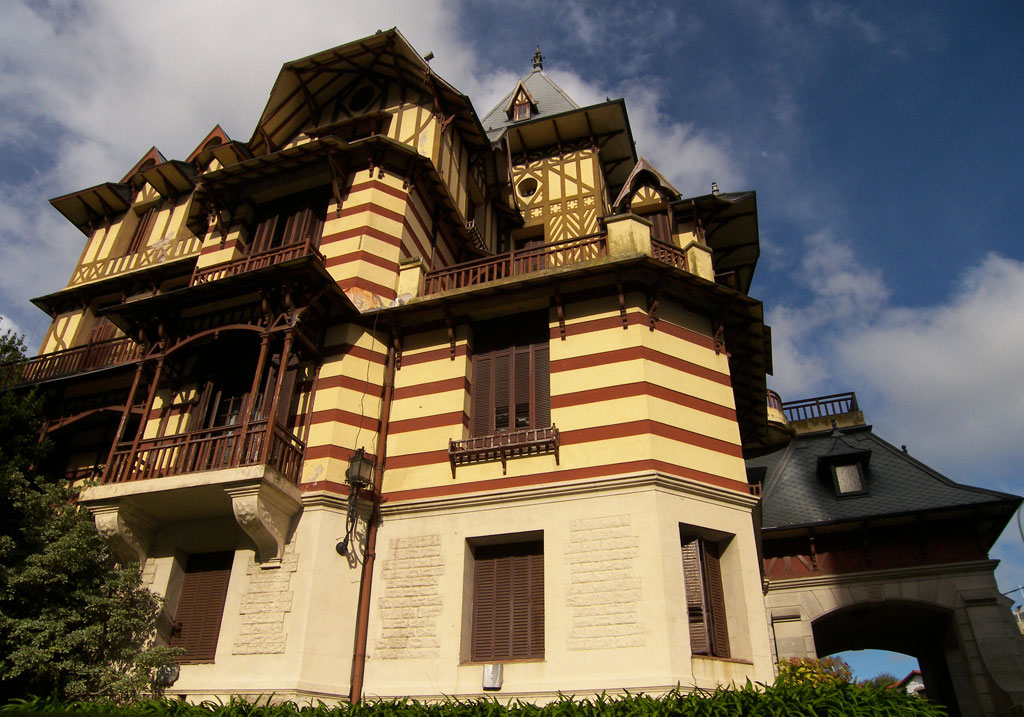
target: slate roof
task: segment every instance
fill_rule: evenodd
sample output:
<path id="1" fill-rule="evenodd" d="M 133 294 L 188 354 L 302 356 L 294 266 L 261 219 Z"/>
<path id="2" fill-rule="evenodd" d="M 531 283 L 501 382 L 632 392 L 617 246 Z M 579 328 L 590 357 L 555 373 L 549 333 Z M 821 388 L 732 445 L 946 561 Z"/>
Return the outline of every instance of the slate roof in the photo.
<path id="1" fill-rule="evenodd" d="M 1011 510 L 1022 500 L 1018 497 L 995 491 L 958 484 L 926 466 L 873 434 L 870 425 L 841 429 L 841 443 L 831 431 L 796 436 L 790 444 L 782 450 L 746 461 L 748 470 L 766 470 L 762 494 L 763 530 L 844 522 L 876 517 L 1003 503 Z M 870 451 L 870 460 L 865 474 L 866 494 L 837 497 L 830 473 L 818 471 L 818 458 L 834 452 L 837 447 L 844 451 Z"/>
<path id="2" fill-rule="evenodd" d="M 580 108 L 541 68 L 536 68 L 521 81 L 537 105 L 537 112 L 531 115 L 530 119 L 558 114 Z M 492 142 L 498 139 L 506 127 L 514 124 L 504 111 L 515 91 L 514 87 L 487 114 L 482 120 L 482 124 Z"/>

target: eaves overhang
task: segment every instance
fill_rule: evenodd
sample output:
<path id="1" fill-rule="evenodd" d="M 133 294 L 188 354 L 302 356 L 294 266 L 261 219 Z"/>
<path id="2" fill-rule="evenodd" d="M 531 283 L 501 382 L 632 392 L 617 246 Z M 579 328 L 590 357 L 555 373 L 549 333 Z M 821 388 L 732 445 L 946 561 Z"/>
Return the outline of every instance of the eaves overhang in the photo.
<path id="1" fill-rule="evenodd" d="M 95 186 L 50 199 L 49 203 L 81 231 L 88 236 L 96 226 L 110 222 L 116 217 L 124 213 L 131 206 L 132 190 L 128 184 L 118 183 L 104 183 Z"/>
<path id="2" fill-rule="evenodd" d="M 68 287 L 52 293 L 31 299 L 33 304 L 52 317 L 69 310 L 80 310 L 87 307 L 95 297 L 132 293 L 139 285 L 150 285 L 171 278 L 191 273 L 196 261 L 196 254 L 191 254 L 175 259 L 170 259 L 157 264 L 100 280 Z"/>
<path id="3" fill-rule="evenodd" d="M 556 148 L 563 144 L 583 139 L 591 140 L 599 149 L 599 155 L 610 196 L 617 196 L 638 160 L 624 99 L 617 99 L 590 106 L 522 121 L 504 128 L 508 151 L 514 161 L 518 155 L 525 155 L 532 151 L 552 147 Z"/>
<path id="4" fill-rule="evenodd" d="M 760 253 L 756 195 L 754 191 L 731 193 L 716 193 L 700 196 L 680 199 L 672 203 L 673 211 L 683 216 L 693 213 L 700 219 L 705 231 L 705 240 L 713 252 L 716 273 L 735 272 L 738 289 L 745 293 L 749 290 Z"/>

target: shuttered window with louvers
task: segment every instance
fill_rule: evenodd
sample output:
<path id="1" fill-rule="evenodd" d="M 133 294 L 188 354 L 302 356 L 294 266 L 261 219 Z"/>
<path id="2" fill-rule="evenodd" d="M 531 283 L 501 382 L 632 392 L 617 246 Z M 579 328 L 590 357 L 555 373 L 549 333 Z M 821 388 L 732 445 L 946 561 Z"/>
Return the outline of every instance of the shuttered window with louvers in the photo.
<path id="1" fill-rule="evenodd" d="M 542 541 L 475 547 L 473 630 L 471 645 L 471 660 L 491 662 L 520 659 L 538 659 L 544 657 L 544 607 L 543 544 Z"/>
<path id="2" fill-rule="evenodd" d="M 682 538 L 682 555 L 684 578 L 684 589 L 692 653 L 718 657 L 730 657 L 725 604 L 720 564 L 720 544 L 695 536 L 684 536 Z"/>
<path id="3" fill-rule="evenodd" d="M 214 662 L 234 553 L 228 551 L 190 555 L 187 562 L 169 646 L 184 648 L 185 654 L 175 659 L 183 663 L 207 663 Z"/>
<path id="4" fill-rule="evenodd" d="M 475 347 L 472 392 L 472 435 L 482 436 L 550 426 L 550 367 L 546 316 L 538 314 L 524 317 L 485 322 L 474 327 Z"/>

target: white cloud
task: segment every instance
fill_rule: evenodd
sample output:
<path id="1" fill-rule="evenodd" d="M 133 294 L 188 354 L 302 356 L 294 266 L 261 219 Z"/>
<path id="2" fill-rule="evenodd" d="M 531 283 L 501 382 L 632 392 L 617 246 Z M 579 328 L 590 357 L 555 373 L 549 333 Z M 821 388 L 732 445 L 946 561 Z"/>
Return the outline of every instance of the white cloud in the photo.
<path id="1" fill-rule="evenodd" d="M 792 276 L 808 290 L 810 299 L 801 305 L 780 303 L 768 310 L 767 322 L 772 325 L 775 374 L 770 384 L 788 400 L 845 390 L 857 390 L 869 422 L 875 423 L 891 441 L 908 444 L 936 467 L 965 482 L 984 483 L 1024 460 L 1024 450 L 1020 443 L 1020 416 L 1024 415 L 1024 379 L 1021 375 L 1020 356 L 1024 354 L 1024 323 L 1019 310 L 1024 304 L 1024 263 L 991 253 L 966 270 L 952 295 L 933 305 L 913 307 L 893 305 L 881 274 L 860 262 L 848 245 L 823 232 L 805 238 L 801 263 Z"/>

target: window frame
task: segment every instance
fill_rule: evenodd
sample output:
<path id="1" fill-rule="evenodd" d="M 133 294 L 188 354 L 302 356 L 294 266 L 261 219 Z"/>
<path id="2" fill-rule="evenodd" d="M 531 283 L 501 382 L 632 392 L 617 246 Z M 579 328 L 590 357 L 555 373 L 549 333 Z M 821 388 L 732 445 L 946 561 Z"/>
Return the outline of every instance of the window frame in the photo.
<path id="1" fill-rule="evenodd" d="M 221 630 L 235 552 L 231 551 L 214 552 L 189 554 L 182 572 L 182 581 L 169 642 L 170 647 L 182 647 L 186 650 L 185 654 L 175 657 L 175 661 L 182 664 L 214 663 Z"/>
<path id="2" fill-rule="evenodd" d="M 485 539 L 469 542 L 472 565 L 469 577 L 471 582 L 468 651 L 468 662 L 490 663 L 543 660 L 545 655 L 544 550 L 542 533 L 515 536 L 513 541 L 495 542 Z"/>
<path id="3" fill-rule="evenodd" d="M 684 532 L 681 526 L 680 535 L 683 571 L 684 604 L 690 639 L 691 654 L 704 657 L 731 659 L 731 653 L 724 587 L 721 564 L 727 541 L 709 539 L 700 535 Z"/>
<path id="4" fill-rule="evenodd" d="M 485 338 L 480 339 L 481 350 L 473 353 L 472 365 L 470 436 L 477 437 L 551 427 L 550 361 L 547 320 L 540 324 L 538 315 L 538 323 L 499 346 Z M 489 323 L 476 331 L 481 335 L 496 332 L 496 324 Z M 506 325 L 513 321 L 522 321 L 527 324 L 534 319 L 520 317 L 499 320 Z"/>

